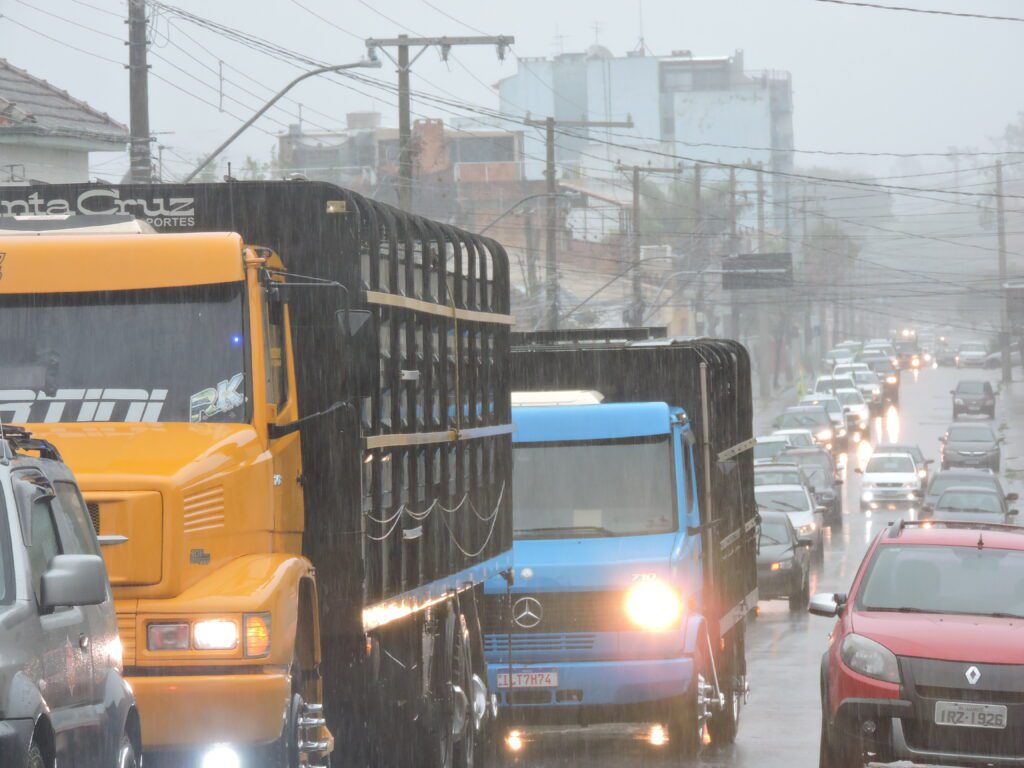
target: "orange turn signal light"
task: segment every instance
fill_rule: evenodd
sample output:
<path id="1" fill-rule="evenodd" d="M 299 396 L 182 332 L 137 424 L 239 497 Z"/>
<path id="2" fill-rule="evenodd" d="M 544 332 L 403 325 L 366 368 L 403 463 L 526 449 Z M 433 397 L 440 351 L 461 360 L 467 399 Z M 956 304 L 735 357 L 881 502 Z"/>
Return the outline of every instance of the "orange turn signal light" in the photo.
<path id="1" fill-rule="evenodd" d="M 271 617 L 269 613 L 256 613 L 244 615 L 245 641 L 245 656 L 250 658 L 267 656 L 270 652 L 271 638 Z"/>

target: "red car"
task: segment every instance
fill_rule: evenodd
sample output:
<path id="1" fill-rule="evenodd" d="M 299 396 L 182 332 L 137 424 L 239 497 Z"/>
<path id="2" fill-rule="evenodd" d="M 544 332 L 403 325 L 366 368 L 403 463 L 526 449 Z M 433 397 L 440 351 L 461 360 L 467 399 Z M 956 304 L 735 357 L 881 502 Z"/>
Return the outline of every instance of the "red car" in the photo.
<path id="1" fill-rule="evenodd" d="M 1006 525 L 931 521 L 915 523 L 896 521 L 874 539 L 847 594 L 819 594 L 812 598 L 809 611 L 819 616 L 838 616 L 821 669 L 822 718 L 820 768 L 859 768 L 867 762 L 985 766 L 1024 765 L 1024 528 Z"/>

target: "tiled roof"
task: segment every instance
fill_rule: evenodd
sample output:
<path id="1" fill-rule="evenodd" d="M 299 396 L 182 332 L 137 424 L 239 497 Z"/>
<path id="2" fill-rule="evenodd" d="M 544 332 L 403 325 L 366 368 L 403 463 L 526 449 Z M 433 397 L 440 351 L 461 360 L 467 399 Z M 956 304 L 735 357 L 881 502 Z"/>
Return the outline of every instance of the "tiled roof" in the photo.
<path id="1" fill-rule="evenodd" d="M 62 137 L 96 143 L 98 150 L 124 146 L 130 136 L 127 127 L 62 90 L 12 65 L 4 59 L 0 59 L 0 135 L 23 134 L 42 136 Z"/>

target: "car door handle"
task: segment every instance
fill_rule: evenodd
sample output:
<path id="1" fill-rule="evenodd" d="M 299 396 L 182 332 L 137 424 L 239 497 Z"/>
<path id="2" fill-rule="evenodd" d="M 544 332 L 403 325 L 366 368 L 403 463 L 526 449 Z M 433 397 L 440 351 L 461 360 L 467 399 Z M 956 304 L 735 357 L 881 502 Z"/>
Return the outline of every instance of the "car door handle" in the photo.
<path id="1" fill-rule="evenodd" d="M 79 634 L 78 642 L 79 646 L 83 651 L 88 649 L 89 643 L 89 637 L 84 633 Z"/>

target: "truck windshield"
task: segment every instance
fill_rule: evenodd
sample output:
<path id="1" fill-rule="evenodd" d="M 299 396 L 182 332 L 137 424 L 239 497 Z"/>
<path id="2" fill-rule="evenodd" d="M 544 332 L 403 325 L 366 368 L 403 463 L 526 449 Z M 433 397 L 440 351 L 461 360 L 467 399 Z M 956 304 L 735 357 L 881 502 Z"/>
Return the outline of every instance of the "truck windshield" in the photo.
<path id="1" fill-rule="evenodd" d="M 919 612 L 948 614 L 985 615 L 1024 617 L 1024 552 L 975 546 L 881 545 L 867 571 L 857 599 L 857 609 L 865 611 Z"/>
<path id="2" fill-rule="evenodd" d="M 674 478 L 669 435 L 646 439 L 522 444 L 515 445 L 514 497 L 514 525 L 516 539 L 624 536 L 666 533 L 676 529 Z"/>
<path id="3" fill-rule="evenodd" d="M 243 284 L 227 284 L 110 292 L 0 296 L 0 418 L 17 423 L 62 422 L 244 422 L 247 418 L 248 384 L 244 329 Z"/>

